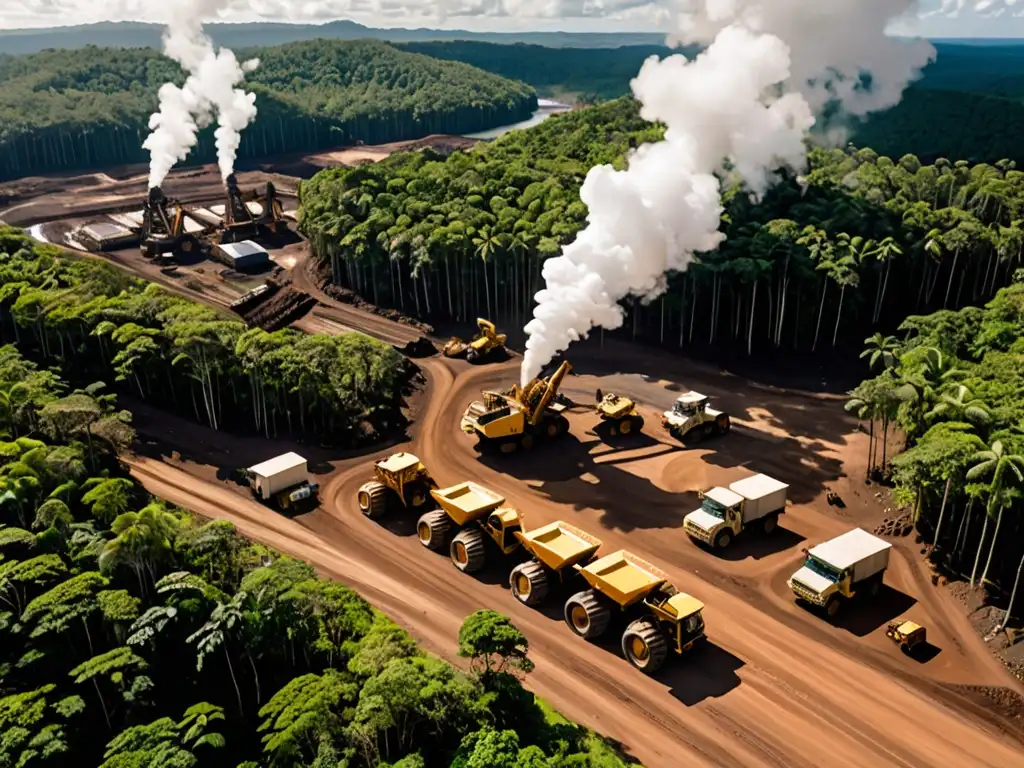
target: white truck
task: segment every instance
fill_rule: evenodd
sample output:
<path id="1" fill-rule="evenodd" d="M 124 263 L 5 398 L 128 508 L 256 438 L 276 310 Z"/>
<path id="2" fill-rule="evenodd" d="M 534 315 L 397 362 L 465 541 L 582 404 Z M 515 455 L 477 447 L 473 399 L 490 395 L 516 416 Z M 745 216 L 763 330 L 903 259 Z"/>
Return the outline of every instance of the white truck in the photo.
<path id="1" fill-rule="evenodd" d="M 261 501 L 273 504 L 283 511 L 294 509 L 300 503 L 315 496 L 318 485 L 308 480 L 307 460 L 292 451 L 248 468 L 246 472 L 253 494 Z"/>
<path id="2" fill-rule="evenodd" d="M 728 432 L 731 426 L 729 414 L 709 407 L 707 397 L 693 390 L 679 395 L 670 410 L 663 412 L 662 425 L 677 440 L 698 440 Z"/>
<path id="3" fill-rule="evenodd" d="M 760 529 L 767 534 L 776 530 L 779 515 L 785 511 L 789 485 L 763 474 L 758 474 L 732 483 L 728 488 L 715 487 L 701 494 L 702 506 L 684 517 L 684 530 L 692 538 L 716 548 L 727 548 L 741 532 L 760 520 Z"/>
<path id="4" fill-rule="evenodd" d="M 884 574 L 889 564 L 892 545 L 868 532 L 857 528 L 807 550 L 805 564 L 789 578 L 788 584 L 799 600 L 823 609 L 829 618 L 836 616 L 844 602 L 862 593 L 874 599 L 882 590 Z"/>

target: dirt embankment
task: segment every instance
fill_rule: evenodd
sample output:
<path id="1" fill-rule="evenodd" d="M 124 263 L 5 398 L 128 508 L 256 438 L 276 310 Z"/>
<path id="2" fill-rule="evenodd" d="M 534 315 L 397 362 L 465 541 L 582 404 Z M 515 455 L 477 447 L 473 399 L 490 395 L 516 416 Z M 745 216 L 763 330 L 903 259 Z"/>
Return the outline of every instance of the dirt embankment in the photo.
<path id="1" fill-rule="evenodd" d="M 596 438 L 594 414 L 572 415 L 572 433 L 561 444 L 516 457 L 479 456 L 457 426 L 463 410 L 481 389 L 506 383 L 517 375 L 516 362 L 479 368 L 437 357 L 422 362 L 429 384 L 414 405 L 410 450 L 424 461 L 442 486 L 471 478 L 505 495 L 533 527 L 558 519 L 568 520 L 602 538 L 606 552 L 623 546 L 663 567 L 677 586 L 705 601 L 710 645 L 698 654 L 674 659 L 653 679 L 627 666 L 613 636 L 594 645 L 576 638 L 562 622 L 558 598 L 541 610 L 527 609 L 512 598 L 505 585 L 510 564 L 496 559 L 478 579 L 458 573 L 445 558 L 426 551 L 414 536 L 414 520 L 398 512 L 380 526 L 360 516 L 353 499 L 360 484 L 371 476 L 371 457 L 318 456 L 313 468 L 323 483 L 322 507 L 291 521 L 249 500 L 242 489 L 217 479 L 230 466 L 263 458 L 286 447 L 251 441 L 229 446 L 217 435 L 218 455 L 192 448 L 190 459 L 170 467 L 153 457 L 136 461 L 137 476 L 153 491 L 206 515 L 233 520 L 244 532 L 310 561 L 324 572 L 354 586 L 439 654 L 454 658 L 458 625 L 470 611 L 487 606 L 509 614 L 528 636 L 537 665 L 529 684 L 567 714 L 622 742 L 647 766 L 710 765 L 808 766 L 831 764 L 874 766 L 1012 765 L 1024 760 L 1020 724 L 1012 711 L 1020 693 L 944 591 L 933 588 L 916 552 L 897 541 L 882 599 L 830 624 L 796 605 L 785 583 L 806 546 L 855 526 L 872 528 L 885 516 L 862 478 L 866 439 L 832 399 L 760 387 L 667 357 L 601 359 L 586 347 L 575 352 L 576 375 L 565 384 L 566 394 L 584 402 L 597 386 L 637 398 L 648 420 L 644 433 L 611 445 Z M 682 517 L 699 503 L 696 490 L 735 479 L 760 470 L 790 482 L 791 504 L 772 538 L 743 538 L 723 557 L 694 546 L 681 530 Z M 730 436 L 699 448 L 683 449 L 660 430 L 657 415 L 677 396 L 673 389 L 638 374 L 653 367 L 666 379 L 701 390 L 733 415 L 737 427 Z M 933 647 L 924 659 L 905 657 L 884 637 L 885 622 L 903 616 L 927 624 Z M 845 500 L 842 508 L 826 504 L 826 485 Z M 595 369 L 614 364 L 615 373 Z"/>

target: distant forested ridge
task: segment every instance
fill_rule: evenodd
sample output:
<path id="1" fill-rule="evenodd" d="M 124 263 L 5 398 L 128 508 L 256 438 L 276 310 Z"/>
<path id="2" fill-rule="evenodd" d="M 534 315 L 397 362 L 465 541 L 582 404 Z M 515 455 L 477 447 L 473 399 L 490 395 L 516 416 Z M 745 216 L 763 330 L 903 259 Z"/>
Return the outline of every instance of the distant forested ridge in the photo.
<path id="1" fill-rule="evenodd" d="M 465 65 L 401 51 L 385 43 L 370 41 L 343 42 L 323 40 L 238 52 L 242 55 L 259 57 L 261 66 L 247 77 L 246 86 L 257 94 L 258 118 L 243 134 L 239 157 L 246 158 L 340 146 L 360 141 L 378 143 L 420 137 L 433 133 L 470 133 L 525 119 L 537 106 L 533 88 Z M 180 67 L 151 49 L 88 49 L 48 51 L 28 56 L 0 56 L 0 179 L 148 161 L 148 154 L 141 146 L 148 133 L 148 118 L 157 106 L 157 90 L 166 81 L 184 82 Z M 210 162 L 216 158 L 212 127 L 200 133 L 200 141 L 188 162 Z"/>
<path id="2" fill-rule="evenodd" d="M 928 163 L 945 156 L 980 162 L 1010 158 L 1024 163 L 1024 153 L 1018 138 L 1019 126 L 1024 125 L 1024 45 L 979 46 L 939 43 L 937 60 L 926 68 L 923 78 L 911 86 L 901 104 L 864 122 L 849 125 L 852 141 L 859 146 L 870 146 L 881 154 L 897 157 L 911 152 Z M 540 95 L 567 101 L 578 100 L 589 103 L 630 95 L 630 80 L 635 77 L 645 59 L 652 55 L 663 56 L 678 52 L 693 56 L 697 49 L 674 50 L 659 44 L 625 46 L 611 49 L 554 48 L 523 44 L 500 45 L 489 42 L 415 42 L 398 46 L 405 50 L 427 54 L 437 58 L 464 62 L 505 77 L 521 80 L 536 88 Z"/>

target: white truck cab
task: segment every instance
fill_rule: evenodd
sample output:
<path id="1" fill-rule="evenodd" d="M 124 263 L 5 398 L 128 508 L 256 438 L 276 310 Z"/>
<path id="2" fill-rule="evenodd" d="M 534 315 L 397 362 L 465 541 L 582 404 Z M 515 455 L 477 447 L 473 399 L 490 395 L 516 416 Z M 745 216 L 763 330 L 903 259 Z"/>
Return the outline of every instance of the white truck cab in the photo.
<path id="1" fill-rule="evenodd" d="M 785 511 L 789 485 L 763 474 L 758 474 L 732 483 L 728 488 L 715 487 L 701 494 L 702 506 L 684 517 L 684 530 L 692 538 L 718 548 L 725 548 L 744 530 L 760 520 L 763 533 L 771 533 L 777 527 L 778 516 Z"/>
<path id="2" fill-rule="evenodd" d="M 694 391 L 690 391 L 679 395 L 671 409 L 663 412 L 662 424 L 674 438 L 681 440 L 691 435 L 699 439 L 717 434 L 723 434 L 730 429 L 730 420 L 728 414 L 708 406 L 709 397 Z"/>

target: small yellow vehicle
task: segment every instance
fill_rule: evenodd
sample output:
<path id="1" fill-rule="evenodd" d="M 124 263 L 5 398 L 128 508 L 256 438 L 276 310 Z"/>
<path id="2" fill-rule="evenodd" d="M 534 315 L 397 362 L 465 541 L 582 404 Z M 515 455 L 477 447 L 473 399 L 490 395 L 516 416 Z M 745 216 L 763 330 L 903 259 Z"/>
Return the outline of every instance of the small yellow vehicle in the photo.
<path id="1" fill-rule="evenodd" d="M 468 362 L 473 363 L 483 362 L 486 358 L 504 348 L 507 338 L 505 334 L 498 333 L 494 322 L 478 317 L 477 324 L 480 332 L 467 342 L 454 336 L 443 348 L 443 354 L 447 357 L 454 358 L 465 357 Z"/>
<path id="2" fill-rule="evenodd" d="M 886 634 L 895 643 L 906 653 L 912 653 L 927 642 L 927 633 L 924 627 L 912 621 L 895 621 L 888 624 Z"/>
<path id="3" fill-rule="evenodd" d="M 607 430 L 610 436 L 627 435 L 641 431 L 644 423 L 643 417 L 638 413 L 636 403 L 630 398 L 612 393 L 603 393 L 599 388 L 596 393 L 597 403 L 594 407 L 604 423 L 608 424 Z"/>

